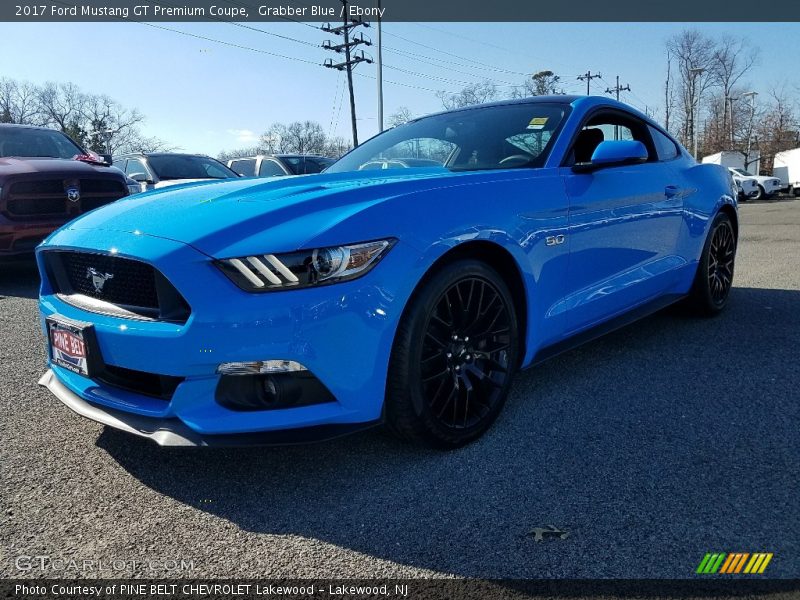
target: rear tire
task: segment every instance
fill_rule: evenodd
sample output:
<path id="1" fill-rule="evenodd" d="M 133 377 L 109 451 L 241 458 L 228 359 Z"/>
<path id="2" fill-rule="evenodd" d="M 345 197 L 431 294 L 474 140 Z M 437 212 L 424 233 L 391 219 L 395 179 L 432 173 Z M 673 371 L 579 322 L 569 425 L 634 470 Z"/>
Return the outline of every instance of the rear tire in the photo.
<path id="1" fill-rule="evenodd" d="M 414 295 L 400 322 L 390 360 L 387 387 L 385 411 L 388 428 L 399 437 L 433 447 L 447 449 L 460 447 L 480 437 L 495 421 L 506 400 L 519 359 L 519 343 L 516 314 L 512 297 L 508 287 L 498 273 L 479 260 L 465 259 L 448 264 L 429 277 Z"/>
<path id="2" fill-rule="evenodd" d="M 688 307 L 696 314 L 702 316 L 713 316 L 720 313 L 726 306 L 732 285 L 737 244 L 736 234 L 731 221 L 727 214 L 719 212 L 713 221 L 699 261 L 695 279 L 687 301 Z"/>

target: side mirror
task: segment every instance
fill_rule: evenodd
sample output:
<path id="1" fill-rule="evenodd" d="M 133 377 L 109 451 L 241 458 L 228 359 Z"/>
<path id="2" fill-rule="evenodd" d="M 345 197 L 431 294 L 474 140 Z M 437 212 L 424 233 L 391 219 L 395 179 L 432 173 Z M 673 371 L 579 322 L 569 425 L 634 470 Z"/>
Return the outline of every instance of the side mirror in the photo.
<path id="1" fill-rule="evenodd" d="M 113 163 L 113 158 L 111 154 L 99 154 L 99 157 L 108 165 L 112 165 Z"/>
<path id="2" fill-rule="evenodd" d="M 128 177 L 139 183 L 149 183 L 148 176 L 144 173 L 136 172 L 134 173 L 128 174 Z"/>
<path id="3" fill-rule="evenodd" d="M 576 163 L 571 170 L 578 173 L 586 173 L 605 168 L 642 163 L 647 161 L 648 153 L 644 144 L 640 141 L 624 140 L 611 140 L 601 142 L 595 150 L 589 163 Z"/>

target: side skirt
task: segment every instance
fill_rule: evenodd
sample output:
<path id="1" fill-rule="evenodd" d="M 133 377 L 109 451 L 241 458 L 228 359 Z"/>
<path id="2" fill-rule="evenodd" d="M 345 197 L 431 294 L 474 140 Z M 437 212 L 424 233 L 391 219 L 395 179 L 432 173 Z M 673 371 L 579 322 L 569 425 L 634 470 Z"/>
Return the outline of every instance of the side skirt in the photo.
<path id="1" fill-rule="evenodd" d="M 669 294 L 647 302 L 625 313 L 612 318 L 602 323 L 559 342 L 540 349 L 536 354 L 531 362 L 525 369 L 538 365 L 554 357 L 621 328 L 661 310 L 683 299 L 686 295 L 678 294 Z"/>

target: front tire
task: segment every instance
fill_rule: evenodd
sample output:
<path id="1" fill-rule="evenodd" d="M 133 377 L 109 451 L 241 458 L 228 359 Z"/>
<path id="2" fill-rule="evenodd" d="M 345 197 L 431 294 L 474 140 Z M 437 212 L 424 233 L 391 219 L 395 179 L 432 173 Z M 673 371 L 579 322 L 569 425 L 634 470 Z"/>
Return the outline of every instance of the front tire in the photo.
<path id="1" fill-rule="evenodd" d="M 757 195 L 755 195 L 753 199 L 756 200 L 761 200 L 766 198 L 767 196 L 764 187 L 759 184 L 758 186 L 758 190 Z"/>
<path id="2" fill-rule="evenodd" d="M 723 310 L 726 306 L 732 285 L 734 270 L 737 241 L 736 234 L 730 218 L 727 214 L 719 212 L 713 221 L 701 256 L 693 285 L 688 298 L 688 304 L 696 314 L 703 316 L 714 316 Z"/>
<path id="3" fill-rule="evenodd" d="M 465 258 L 449 264 L 432 274 L 414 296 L 401 319 L 390 360 L 386 399 L 386 419 L 389 429 L 401 438 L 434 447 L 447 449 L 460 447 L 480 437 L 494 422 L 506 400 L 518 362 L 519 344 L 516 312 L 509 288 L 496 271 L 480 261 Z"/>

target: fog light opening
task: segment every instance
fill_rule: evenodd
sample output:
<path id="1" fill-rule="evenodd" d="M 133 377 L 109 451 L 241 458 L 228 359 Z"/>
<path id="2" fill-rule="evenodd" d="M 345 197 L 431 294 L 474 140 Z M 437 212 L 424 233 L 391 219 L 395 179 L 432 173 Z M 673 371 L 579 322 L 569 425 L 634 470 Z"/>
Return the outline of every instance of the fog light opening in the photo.
<path id="1" fill-rule="evenodd" d="M 255 411 L 291 408 L 336 401 L 333 395 L 312 373 L 305 369 L 300 371 L 245 375 L 240 373 L 223 375 L 220 379 L 215 396 L 218 403 L 227 408 L 238 411 Z"/>

